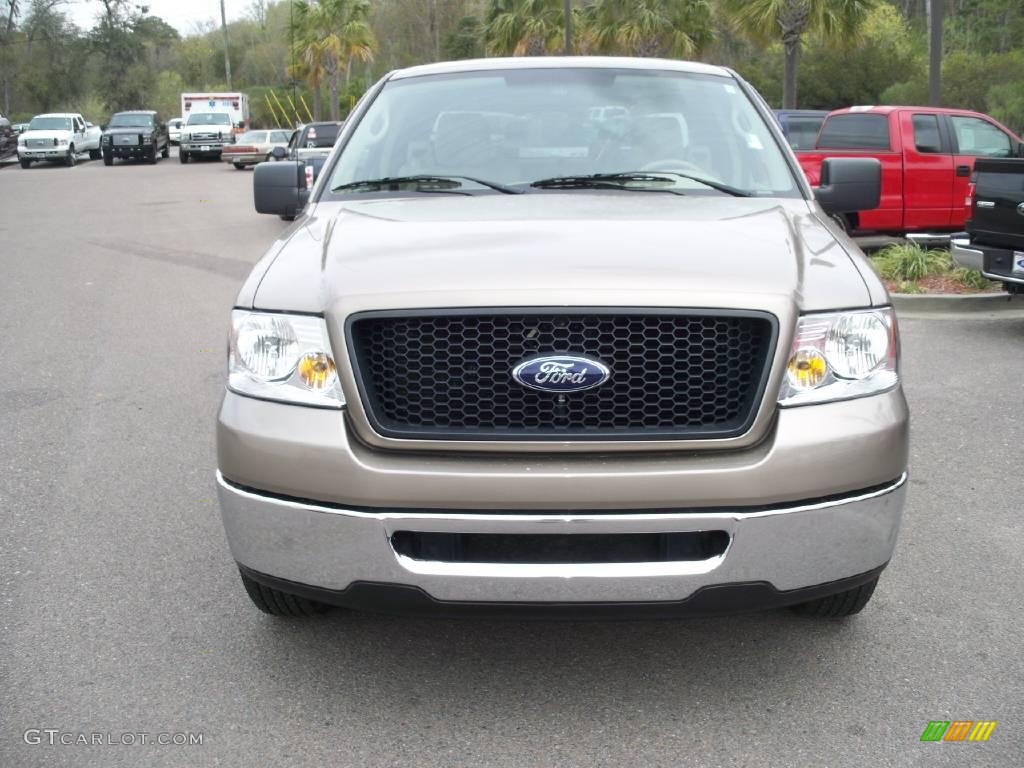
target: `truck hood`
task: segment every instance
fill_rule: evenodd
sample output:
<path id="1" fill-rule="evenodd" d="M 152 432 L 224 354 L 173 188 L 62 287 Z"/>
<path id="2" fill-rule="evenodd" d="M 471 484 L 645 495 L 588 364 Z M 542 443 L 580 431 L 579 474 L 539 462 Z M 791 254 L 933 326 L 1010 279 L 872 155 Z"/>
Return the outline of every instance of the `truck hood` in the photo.
<path id="1" fill-rule="evenodd" d="M 346 314 L 367 309 L 445 306 L 508 306 L 512 305 L 784 307 L 808 311 L 871 305 L 871 292 L 849 252 L 804 200 L 687 196 L 641 192 L 615 193 L 573 193 L 385 198 L 317 204 L 278 240 L 239 297 L 259 308 Z"/>
<path id="2" fill-rule="evenodd" d="M 154 133 L 157 130 L 153 127 L 112 127 L 103 131 L 104 135 L 116 135 L 129 134 L 133 135 Z"/>
<path id="3" fill-rule="evenodd" d="M 59 139 L 69 140 L 73 137 L 73 132 L 65 130 L 32 130 L 22 132 L 19 137 L 23 136 L 27 139 Z"/>

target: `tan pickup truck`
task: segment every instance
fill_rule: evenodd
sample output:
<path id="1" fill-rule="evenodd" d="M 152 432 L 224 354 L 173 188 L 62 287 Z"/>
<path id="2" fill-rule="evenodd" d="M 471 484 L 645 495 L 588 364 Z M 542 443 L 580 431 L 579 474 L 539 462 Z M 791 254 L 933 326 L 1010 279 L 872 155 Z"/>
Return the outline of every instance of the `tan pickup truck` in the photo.
<path id="1" fill-rule="evenodd" d="M 576 58 L 465 61 L 393 71 L 368 93 L 348 121 L 310 191 L 299 160 L 260 164 L 253 181 L 257 210 L 298 217 L 251 272 L 231 311 L 227 387 L 217 421 L 218 491 L 227 538 L 249 595 L 260 609 L 276 615 L 308 614 L 335 605 L 374 610 L 612 616 L 686 615 L 792 606 L 818 616 L 845 616 L 861 610 L 893 553 L 907 485 L 908 411 L 900 383 L 898 325 L 885 290 L 858 249 L 829 217 L 878 205 L 880 171 L 876 159 L 836 159 L 825 162 L 825 186 L 812 191 L 764 101 L 733 71 L 696 62 Z"/>

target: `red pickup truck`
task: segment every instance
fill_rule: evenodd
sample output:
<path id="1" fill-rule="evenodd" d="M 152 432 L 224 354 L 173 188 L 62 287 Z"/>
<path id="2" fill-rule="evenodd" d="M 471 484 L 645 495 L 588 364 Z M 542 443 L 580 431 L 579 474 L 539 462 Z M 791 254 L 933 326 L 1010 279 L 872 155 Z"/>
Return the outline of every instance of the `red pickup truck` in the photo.
<path id="1" fill-rule="evenodd" d="M 825 118 L 813 150 L 795 153 L 812 186 L 818 186 L 822 161 L 828 157 L 875 157 L 882 163 L 882 193 L 878 209 L 847 215 L 844 222 L 850 231 L 869 231 L 890 234 L 918 233 L 935 234 L 962 231 L 970 210 L 970 182 L 975 157 L 1024 157 L 1024 143 L 1011 131 L 987 115 L 964 110 L 918 107 L 875 106 L 855 107 L 833 111 Z"/>

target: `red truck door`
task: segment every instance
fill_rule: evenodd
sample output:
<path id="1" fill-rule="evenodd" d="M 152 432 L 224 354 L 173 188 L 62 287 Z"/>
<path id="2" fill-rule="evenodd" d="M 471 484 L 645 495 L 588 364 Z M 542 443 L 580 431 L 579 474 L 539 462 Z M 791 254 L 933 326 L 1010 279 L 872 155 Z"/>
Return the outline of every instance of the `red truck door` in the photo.
<path id="1" fill-rule="evenodd" d="M 975 157 L 1011 157 L 1016 140 L 995 124 L 979 116 L 961 115 L 948 115 L 954 154 L 955 171 L 954 182 L 954 203 L 950 213 L 949 226 L 962 228 L 969 214 L 969 209 L 966 203 L 967 189 L 974 166 Z"/>
<path id="2" fill-rule="evenodd" d="M 950 212 L 953 206 L 954 181 L 954 159 L 951 145 L 941 126 L 939 115 L 933 113 L 902 111 L 899 118 L 904 157 L 904 228 L 911 231 L 935 228 L 944 229 L 949 226 Z"/>

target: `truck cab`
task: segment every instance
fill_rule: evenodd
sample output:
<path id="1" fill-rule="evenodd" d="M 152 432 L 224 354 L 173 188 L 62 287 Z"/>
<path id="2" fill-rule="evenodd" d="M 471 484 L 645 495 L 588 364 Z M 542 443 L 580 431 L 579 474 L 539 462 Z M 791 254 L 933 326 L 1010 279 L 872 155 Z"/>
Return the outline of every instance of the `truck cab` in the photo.
<path id="1" fill-rule="evenodd" d="M 1015 157 L 1023 151 L 1021 139 L 991 117 L 971 111 L 922 107 L 853 107 L 831 112 L 823 123 L 813 150 L 796 152 L 800 163 L 812 186 L 819 183 L 822 160 L 829 157 L 875 157 L 882 163 L 882 199 L 878 209 L 847 216 L 843 223 L 850 230 L 916 235 L 955 232 L 963 229 L 967 217 L 969 184 L 975 161 L 978 157 Z"/>

